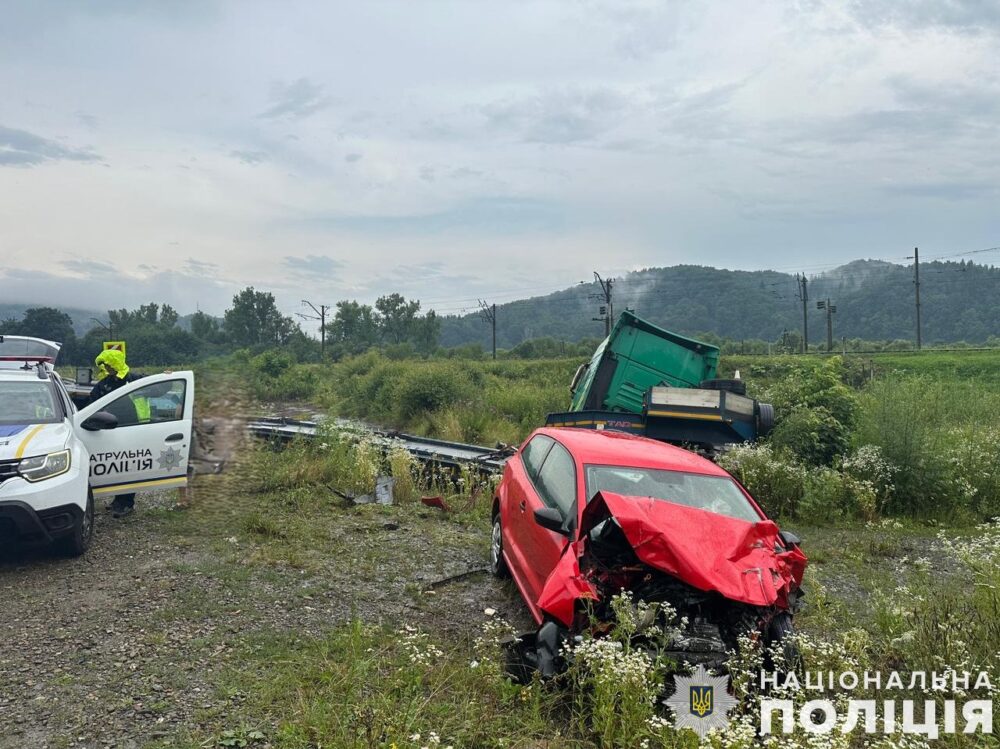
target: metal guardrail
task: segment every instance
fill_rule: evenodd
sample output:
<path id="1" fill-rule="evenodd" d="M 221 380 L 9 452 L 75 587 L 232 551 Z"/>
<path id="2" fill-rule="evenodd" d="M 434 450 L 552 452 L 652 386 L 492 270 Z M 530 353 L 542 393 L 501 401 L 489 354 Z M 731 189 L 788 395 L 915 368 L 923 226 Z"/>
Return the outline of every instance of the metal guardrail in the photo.
<path id="1" fill-rule="evenodd" d="M 387 446 L 399 444 L 421 462 L 443 466 L 456 469 L 470 465 L 486 472 L 500 472 L 516 448 L 500 444 L 493 448 L 434 439 L 379 428 L 360 422 L 336 418 L 332 423 L 346 431 L 364 432 Z M 296 438 L 313 439 L 320 434 L 322 426 L 321 422 L 300 420 L 282 417 L 249 417 L 246 429 L 255 437 L 288 441 Z M 63 382 L 73 400 L 86 399 L 92 388 L 93 384 L 81 384 L 66 378 Z"/>
<path id="2" fill-rule="evenodd" d="M 515 448 L 501 444 L 494 448 L 440 440 L 372 427 L 363 423 L 337 419 L 332 423 L 344 431 L 364 432 L 387 446 L 399 444 L 418 460 L 452 468 L 471 466 L 487 472 L 501 471 Z M 287 441 L 298 439 L 315 439 L 322 434 L 323 425 L 319 422 L 298 420 L 281 417 L 254 417 L 247 422 L 247 429 L 254 437 Z"/>

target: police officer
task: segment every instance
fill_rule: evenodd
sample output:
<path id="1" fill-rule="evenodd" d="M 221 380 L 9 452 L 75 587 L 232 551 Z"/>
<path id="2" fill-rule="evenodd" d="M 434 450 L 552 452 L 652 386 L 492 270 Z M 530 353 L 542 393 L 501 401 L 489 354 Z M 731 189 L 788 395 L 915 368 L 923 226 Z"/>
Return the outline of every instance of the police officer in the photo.
<path id="1" fill-rule="evenodd" d="M 142 377 L 142 375 L 132 372 L 126 362 L 124 353 L 119 350 L 105 350 L 95 358 L 98 382 L 93 388 L 86 404 L 88 405 L 126 384 Z M 109 405 L 107 411 L 117 416 L 121 425 L 138 423 L 149 419 L 149 403 L 144 399 L 119 399 L 122 403 L 116 401 Z M 134 503 L 135 493 L 116 495 L 110 507 L 113 517 L 120 518 L 130 514 L 134 511 Z"/>

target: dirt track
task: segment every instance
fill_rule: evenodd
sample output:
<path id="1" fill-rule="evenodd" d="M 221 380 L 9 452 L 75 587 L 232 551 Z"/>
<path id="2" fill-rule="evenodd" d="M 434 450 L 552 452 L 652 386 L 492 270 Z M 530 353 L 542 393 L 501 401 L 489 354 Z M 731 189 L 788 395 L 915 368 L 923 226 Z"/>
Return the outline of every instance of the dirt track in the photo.
<path id="1" fill-rule="evenodd" d="M 217 689 L 219 671 L 239 665 L 234 651 L 251 637 L 288 632 L 315 637 L 356 614 L 365 620 L 392 624 L 410 623 L 458 638 L 473 636 L 488 606 L 523 622 L 524 611 L 514 592 L 481 573 L 428 589 L 433 581 L 485 565 L 488 530 L 464 527 L 421 507 L 332 508 L 309 520 L 307 549 L 287 538 L 264 539 L 245 526 L 250 512 L 268 513 L 260 498 L 238 492 L 240 466 L 231 464 L 224 476 L 204 476 L 190 509 L 174 509 L 175 494 L 139 495 L 134 516 L 118 521 L 99 510 L 94 545 L 86 557 L 75 560 L 53 558 L 43 551 L 0 556 L 0 598 L 4 603 L 0 627 L 0 743 L 2 749 L 81 746 L 139 747 L 194 730 L 212 717 L 234 712 L 236 698 Z"/>

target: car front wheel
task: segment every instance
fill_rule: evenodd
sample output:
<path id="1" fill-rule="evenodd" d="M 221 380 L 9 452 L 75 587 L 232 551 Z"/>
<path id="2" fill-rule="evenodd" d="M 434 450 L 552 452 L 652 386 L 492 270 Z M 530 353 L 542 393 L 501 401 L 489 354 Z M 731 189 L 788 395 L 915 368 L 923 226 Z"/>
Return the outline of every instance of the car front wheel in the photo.
<path id="1" fill-rule="evenodd" d="M 509 571 L 505 560 L 503 556 L 503 535 L 500 514 L 498 513 L 494 516 L 491 535 L 490 562 L 490 570 L 492 575 L 501 579 L 509 577 Z"/>
<path id="2" fill-rule="evenodd" d="M 94 522 L 94 500 L 92 492 L 88 489 L 88 495 L 86 509 L 70 535 L 61 541 L 61 551 L 69 556 L 82 556 L 90 546 L 93 534 Z"/>

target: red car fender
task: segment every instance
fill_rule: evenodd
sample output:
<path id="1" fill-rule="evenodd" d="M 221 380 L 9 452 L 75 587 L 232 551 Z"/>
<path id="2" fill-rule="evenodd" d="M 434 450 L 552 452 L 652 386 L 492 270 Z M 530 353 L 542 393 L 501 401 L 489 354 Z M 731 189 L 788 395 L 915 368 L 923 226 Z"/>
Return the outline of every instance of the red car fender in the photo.
<path id="1" fill-rule="evenodd" d="M 572 627 L 575 617 L 577 600 L 598 600 L 597 592 L 591 584 L 582 574 L 579 564 L 582 546 L 580 541 L 567 544 L 557 565 L 547 578 L 537 604 L 540 609 L 568 627 Z"/>

